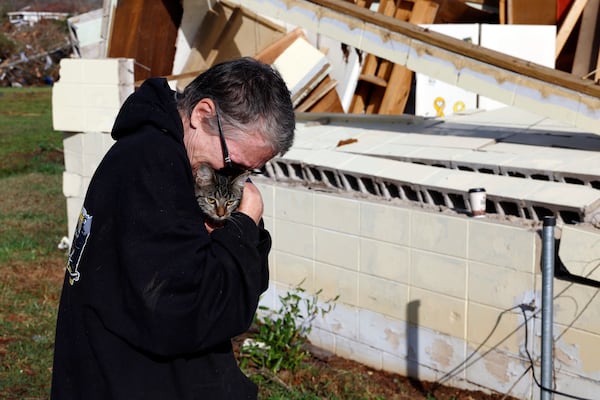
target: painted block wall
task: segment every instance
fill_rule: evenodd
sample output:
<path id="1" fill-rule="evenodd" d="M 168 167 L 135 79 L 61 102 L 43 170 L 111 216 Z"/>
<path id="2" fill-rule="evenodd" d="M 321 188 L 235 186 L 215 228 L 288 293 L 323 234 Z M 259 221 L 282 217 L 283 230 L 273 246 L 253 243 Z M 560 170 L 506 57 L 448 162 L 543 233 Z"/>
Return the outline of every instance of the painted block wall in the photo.
<path id="1" fill-rule="evenodd" d="M 321 301 L 340 295 L 335 311 L 317 321 L 310 339 L 316 345 L 341 356 L 356 360 L 372 367 L 458 387 L 505 393 L 523 399 L 539 399 L 539 391 L 533 381 L 525 348 L 535 360 L 536 377 L 540 380 L 541 298 L 541 229 L 483 219 L 474 219 L 372 200 L 351 198 L 273 183 L 267 180 L 257 180 L 265 201 L 265 222 L 273 237 L 270 290 L 263 296 L 262 305 L 277 310 L 279 297 L 298 284 L 313 293 L 322 288 Z M 600 387 L 600 361 L 594 356 L 600 343 L 600 302 L 595 289 L 556 280 L 554 337 L 556 341 L 554 371 L 558 391 L 593 399 Z M 582 263 L 595 271 L 599 262 L 590 267 L 600 250 L 592 250 L 600 237 L 597 232 L 568 226 L 562 234 L 563 250 L 566 259 L 578 252 L 572 273 L 580 272 Z M 520 304 L 533 304 L 536 310 L 521 312 Z"/>

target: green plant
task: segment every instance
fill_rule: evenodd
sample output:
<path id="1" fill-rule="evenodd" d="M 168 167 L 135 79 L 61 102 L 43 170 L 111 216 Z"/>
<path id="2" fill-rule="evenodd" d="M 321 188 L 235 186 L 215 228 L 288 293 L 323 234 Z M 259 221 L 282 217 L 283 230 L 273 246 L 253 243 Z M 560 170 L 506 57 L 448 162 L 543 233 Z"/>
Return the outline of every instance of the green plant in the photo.
<path id="1" fill-rule="evenodd" d="M 308 354 L 304 346 L 311 331 L 313 322 L 319 315 L 323 317 L 334 309 L 338 296 L 325 302 L 320 306 L 318 296 L 322 293 L 322 289 L 311 295 L 307 295 L 306 291 L 301 287 L 302 283 L 284 296 L 280 296 L 281 307 L 276 312 L 266 307 L 261 306 L 260 309 L 266 313 L 264 317 L 257 316 L 258 332 L 255 337 L 242 346 L 241 354 L 241 362 L 242 368 L 250 362 L 275 374 L 282 369 L 294 372 Z"/>

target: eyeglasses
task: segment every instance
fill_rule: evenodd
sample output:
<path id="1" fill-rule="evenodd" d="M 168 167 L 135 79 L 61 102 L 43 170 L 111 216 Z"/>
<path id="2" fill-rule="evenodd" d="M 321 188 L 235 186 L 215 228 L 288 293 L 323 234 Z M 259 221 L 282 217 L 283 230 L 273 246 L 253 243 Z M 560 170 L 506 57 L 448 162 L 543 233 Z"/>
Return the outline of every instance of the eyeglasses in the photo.
<path id="1" fill-rule="evenodd" d="M 220 140 L 221 144 L 221 148 L 225 167 L 219 170 L 220 174 L 228 176 L 237 176 L 249 170 L 247 169 L 239 166 L 232 162 L 227 146 L 225 138 L 223 133 L 220 118 L 220 116 L 215 106 L 215 112 L 217 119 L 217 123 Z M 261 173 L 261 170 L 250 170 L 254 174 Z"/>
<path id="2" fill-rule="evenodd" d="M 230 157 L 225 138 L 223 133 L 219 113 L 215 107 L 215 112 L 217 119 L 218 130 L 220 138 L 222 153 L 224 161 L 224 167 L 218 171 L 223 175 L 231 176 L 235 176 L 239 175 L 245 171 L 245 169 L 235 166 L 232 161 Z"/>

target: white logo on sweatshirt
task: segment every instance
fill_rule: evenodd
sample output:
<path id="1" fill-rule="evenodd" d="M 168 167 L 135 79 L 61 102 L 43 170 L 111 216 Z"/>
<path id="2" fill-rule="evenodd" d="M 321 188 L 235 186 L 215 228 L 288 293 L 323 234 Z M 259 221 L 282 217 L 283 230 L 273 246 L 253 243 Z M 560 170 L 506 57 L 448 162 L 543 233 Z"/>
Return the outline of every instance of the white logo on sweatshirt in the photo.
<path id="1" fill-rule="evenodd" d="M 85 208 L 82 208 L 74 235 L 73 243 L 70 250 L 67 266 L 67 268 L 69 275 L 69 283 L 72 285 L 80 279 L 80 273 L 78 270 L 80 260 L 90 234 L 93 216 L 89 215 Z"/>

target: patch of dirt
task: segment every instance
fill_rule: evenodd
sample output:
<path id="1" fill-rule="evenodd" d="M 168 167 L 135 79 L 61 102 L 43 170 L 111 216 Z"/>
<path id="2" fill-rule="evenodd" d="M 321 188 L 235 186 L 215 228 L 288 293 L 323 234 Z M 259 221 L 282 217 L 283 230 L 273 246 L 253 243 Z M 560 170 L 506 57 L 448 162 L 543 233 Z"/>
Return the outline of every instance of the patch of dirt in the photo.
<path id="1" fill-rule="evenodd" d="M 362 399 L 409 400 L 518 400 L 512 397 L 501 394 L 461 389 L 440 385 L 436 383 L 415 380 L 408 377 L 384 371 L 375 370 L 357 362 L 337 356 L 309 345 L 310 356 L 302 367 L 292 374 L 288 371 L 281 371 L 275 376 L 268 371 L 246 366 L 246 373 L 251 375 L 258 374 L 262 375 L 268 380 L 277 382 L 283 387 L 295 388 L 304 387 L 311 387 L 311 393 L 315 392 L 322 398 L 354 399 L 358 396 Z M 234 338 L 233 342 L 235 355 L 239 358 L 239 348 L 245 339 L 252 336 L 252 332 Z M 261 393 L 264 389 L 259 389 L 259 399 Z"/>

